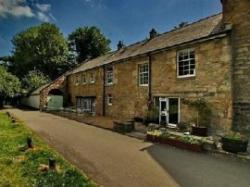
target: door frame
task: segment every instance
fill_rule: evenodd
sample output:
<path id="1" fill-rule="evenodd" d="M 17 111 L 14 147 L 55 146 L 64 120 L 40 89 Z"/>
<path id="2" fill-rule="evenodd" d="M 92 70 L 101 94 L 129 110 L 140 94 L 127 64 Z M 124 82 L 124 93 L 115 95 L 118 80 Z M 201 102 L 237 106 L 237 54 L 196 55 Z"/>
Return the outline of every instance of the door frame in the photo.
<path id="1" fill-rule="evenodd" d="M 167 124 L 166 125 L 170 127 L 177 127 L 177 124 L 173 124 L 169 123 L 169 99 L 178 99 L 178 123 L 180 123 L 181 116 L 180 103 L 180 97 L 159 97 L 159 124 L 161 124 L 161 118 L 162 114 L 161 109 L 161 102 L 166 102 L 166 106 L 167 110 L 166 113 L 165 117 L 166 115 L 166 120 Z"/>
<path id="2" fill-rule="evenodd" d="M 169 113 L 168 112 L 169 108 L 169 104 L 168 106 L 169 102 L 168 98 L 164 97 L 159 97 L 159 124 L 161 124 L 161 117 L 164 116 L 166 117 L 166 126 L 168 124 L 169 120 L 169 115 L 168 117 Z M 166 102 L 166 111 L 164 112 L 162 112 L 162 102 Z M 161 115 L 164 114 L 165 113 L 165 115 Z"/>

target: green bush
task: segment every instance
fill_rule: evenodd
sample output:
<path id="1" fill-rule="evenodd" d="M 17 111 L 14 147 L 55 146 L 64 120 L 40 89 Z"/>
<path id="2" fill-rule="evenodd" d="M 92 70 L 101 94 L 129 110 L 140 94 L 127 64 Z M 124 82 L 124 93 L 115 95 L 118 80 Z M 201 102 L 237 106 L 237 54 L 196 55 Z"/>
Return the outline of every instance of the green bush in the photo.
<path id="1" fill-rule="evenodd" d="M 144 118 L 144 123 L 146 124 L 153 123 L 157 123 L 158 125 L 159 121 L 159 108 L 154 106 L 155 107 L 151 107 L 150 109 L 145 112 L 146 114 Z"/>
<path id="2" fill-rule="evenodd" d="M 196 99 L 198 100 L 190 101 L 186 100 L 183 102 L 189 106 L 189 107 L 193 108 L 197 112 L 197 116 L 194 117 L 194 121 L 197 126 L 202 126 L 209 127 L 211 122 L 212 111 L 210 107 L 207 102 L 203 99 Z"/>

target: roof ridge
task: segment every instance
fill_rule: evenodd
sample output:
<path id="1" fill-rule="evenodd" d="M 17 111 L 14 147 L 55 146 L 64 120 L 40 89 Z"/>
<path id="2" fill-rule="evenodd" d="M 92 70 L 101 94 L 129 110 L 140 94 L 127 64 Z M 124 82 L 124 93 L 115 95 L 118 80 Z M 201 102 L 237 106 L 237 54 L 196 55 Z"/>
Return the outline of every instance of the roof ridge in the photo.
<path id="1" fill-rule="evenodd" d="M 81 63 L 80 64 L 78 67 L 74 68 L 73 69 L 72 71 L 79 68 L 79 66 L 83 66 L 84 64 L 88 64 L 93 61 L 95 61 L 100 58 L 100 59 L 104 58 L 103 59 L 102 61 L 106 61 L 109 63 L 108 61 L 114 61 L 120 58 L 115 56 L 119 56 L 121 55 L 121 58 L 124 58 L 124 56 L 122 56 L 123 53 L 131 53 L 126 55 L 134 55 L 137 53 L 146 53 L 150 52 L 144 49 L 144 52 L 137 52 L 138 50 L 137 48 L 143 47 L 145 45 L 153 43 L 154 44 L 155 42 L 158 46 L 157 41 L 161 39 L 162 38 L 163 39 L 166 37 L 171 36 L 171 33 L 176 34 L 182 34 L 186 35 L 180 30 L 183 29 L 190 27 L 191 28 L 196 26 L 193 25 L 198 24 L 196 25 L 199 29 L 203 25 L 198 23 L 205 22 L 204 24 L 212 24 L 210 27 L 216 27 L 213 25 L 214 21 L 216 25 L 219 20 L 220 22 L 219 18 L 222 18 L 218 16 L 223 14 L 220 12 L 215 14 L 206 17 L 204 18 L 199 19 L 184 26 L 179 28 L 175 28 L 166 32 L 161 33 L 156 36 L 155 38 L 149 39 L 148 38 L 131 44 L 119 50 L 117 50 L 111 51 L 107 53 L 96 58 L 90 59 L 88 61 Z M 203 35 L 209 35 L 212 33 L 205 33 Z M 135 45 L 135 50 L 131 47 L 134 47 Z M 159 46 L 157 47 L 161 47 L 163 46 Z M 114 56 L 114 60 L 113 58 Z"/>
<path id="2" fill-rule="evenodd" d="M 219 16 L 219 15 L 223 13 L 221 11 L 220 13 L 214 14 L 204 18 L 202 18 L 196 21 L 189 23 L 186 25 L 182 27 L 172 29 L 168 31 L 162 33 L 158 35 L 157 36 L 156 38 L 165 34 L 167 34 L 175 31 L 180 30 L 182 29 L 193 25 L 204 21 L 209 19 L 213 17 Z"/>
<path id="3" fill-rule="evenodd" d="M 214 14 L 204 18 L 202 18 L 196 21 L 189 23 L 186 25 L 180 28 L 177 28 L 171 29 L 165 32 L 158 34 L 155 38 L 151 39 L 146 39 L 130 44 L 124 48 L 126 49 L 135 45 L 145 42 L 155 39 L 165 34 L 166 34 L 182 29 L 186 27 L 191 26 L 200 22 L 207 20 L 211 18 L 219 15 L 223 13 L 221 12 Z M 121 50 L 114 50 L 113 52 L 115 53 Z"/>

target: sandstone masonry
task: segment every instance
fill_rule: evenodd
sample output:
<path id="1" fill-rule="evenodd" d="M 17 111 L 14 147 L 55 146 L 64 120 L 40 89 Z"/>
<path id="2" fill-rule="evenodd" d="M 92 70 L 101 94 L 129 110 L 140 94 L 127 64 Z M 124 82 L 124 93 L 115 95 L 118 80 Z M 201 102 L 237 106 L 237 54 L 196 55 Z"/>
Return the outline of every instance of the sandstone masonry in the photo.
<path id="1" fill-rule="evenodd" d="M 177 124 L 182 122 L 193 123 L 197 113 L 188 106 L 186 101 L 205 99 L 212 111 L 211 121 L 210 125 L 213 129 L 226 131 L 232 129 L 243 131 L 250 131 L 250 8 L 250 0 L 222 0 L 223 13 L 209 17 L 175 30 L 159 35 L 155 32 L 150 34 L 150 39 L 136 43 L 127 47 L 121 46 L 118 50 L 84 63 L 57 80 L 43 91 L 41 106 L 46 106 L 45 99 L 50 90 L 56 88 L 63 90 L 65 94 L 65 104 L 75 108 L 80 112 L 89 112 L 93 115 L 103 115 L 112 117 L 116 119 L 127 120 L 136 117 L 144 118 L 148 110 L 153 106 L 157 108 L 160 121 L 165 119 L 168 124 Z"/>

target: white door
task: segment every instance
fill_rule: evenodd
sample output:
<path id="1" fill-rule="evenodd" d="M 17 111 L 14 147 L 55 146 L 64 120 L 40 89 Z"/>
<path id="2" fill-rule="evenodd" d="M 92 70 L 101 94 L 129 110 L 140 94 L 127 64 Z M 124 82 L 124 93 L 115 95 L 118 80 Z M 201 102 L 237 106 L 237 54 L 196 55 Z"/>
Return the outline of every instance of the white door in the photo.
<path id="1" fill-rule="evenodd" d="M 159 98 L 159 121 L 161 125 L 166 125 L 170 127 L 176 127 L 180 120 L 180 107 L 179 102 L 180 104 L 179 98 Z"/>
<path id="2" fill-rule="evenodd" d="M 168 115 L 168 99 L 166 98 L 159 98 L 159 111 L 160 109 L 159 114 L 159 121 L 161 125 L 167 125 L 168 123 L 168 118 L 169 120 Z"/>

